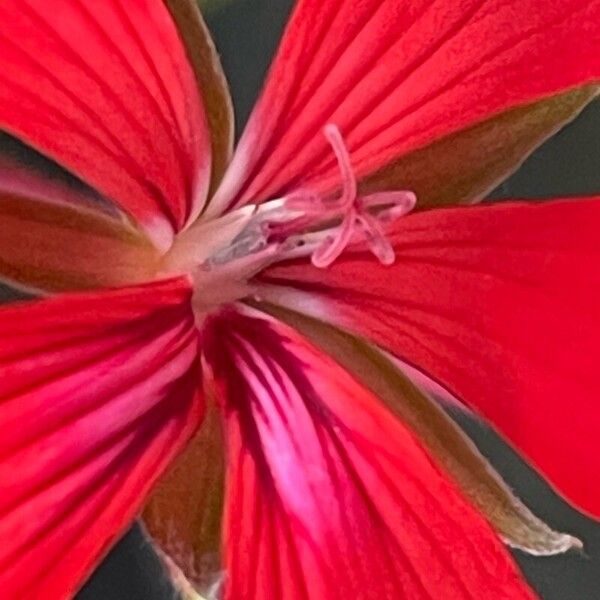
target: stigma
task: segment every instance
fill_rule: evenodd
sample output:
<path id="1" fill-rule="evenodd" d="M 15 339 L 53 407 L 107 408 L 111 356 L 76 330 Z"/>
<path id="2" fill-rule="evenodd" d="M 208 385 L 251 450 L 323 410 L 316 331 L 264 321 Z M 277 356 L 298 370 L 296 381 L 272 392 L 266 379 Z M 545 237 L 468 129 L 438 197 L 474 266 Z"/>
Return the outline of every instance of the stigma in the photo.
<path id="1" fill-rule="evenodd" d="M 281 198 L 254 205 L 248 205 L 206 222 L 201 221 L 180 235 L 171 251 L 165 256 L 164 272 L 188 272 L 193 280 L 201 311 L 252 295 L 251 281 L 254 276 L 273 263 L 296 258 L 308 258 L 316 268 L 328 268 L 349 248 L 355 245 L 365 246 L 382 265 L 392 265 L 395 260 L 394 250 L 386 234 L 388 226 L 415 208 L 416 196 L 412 191 L 388 191 L 361 195 L 349 153 L 339 128 L 329 123 L 322 132 L 330 144 L 338 165 L 341 185 L 337 195 L 322 195 L 310 189 L 299 189 Z"/>

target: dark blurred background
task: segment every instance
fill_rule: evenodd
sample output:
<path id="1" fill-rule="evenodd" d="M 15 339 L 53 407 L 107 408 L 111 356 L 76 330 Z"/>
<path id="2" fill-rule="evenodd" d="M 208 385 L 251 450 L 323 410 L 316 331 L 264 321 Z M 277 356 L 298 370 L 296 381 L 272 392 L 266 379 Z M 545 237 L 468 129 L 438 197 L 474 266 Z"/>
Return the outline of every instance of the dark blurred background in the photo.
<path id="1" fill-rule="evenodd" d="M 458 419 L 482 450 L 535 513 L 555 528 L 573 533 L 584 540 L 586 546 L 585 555 L 575 554 L 549 558 L 535 558 L 516 552 L 516 557 L 528 578 L 544 600 L 600 600 L 600 525 L 580 515 L 570 508 L 490 431 L 458 414 Z M 236 106 L 238 132 L 245 121 L 256 97 L 291 6 L 291 0 L 207 0 L 206 16 L 221 54 Z M 561 132 L 531 157 L 519 171 L 492 194 L 492 198 L 554 196 L 600 192 L 600 101 L 591 106 L 571 125 Z M 137 527 L 133 527 L 107 558 L 78 596 L 78 600 L 171 600 L 177 597 L 162 575 L 159 563 Z M 573 410 L 577 410 L 577 398 L 565 398 Z M 491 590 L 488 598 L 493 600 L 494 596 Z"/>

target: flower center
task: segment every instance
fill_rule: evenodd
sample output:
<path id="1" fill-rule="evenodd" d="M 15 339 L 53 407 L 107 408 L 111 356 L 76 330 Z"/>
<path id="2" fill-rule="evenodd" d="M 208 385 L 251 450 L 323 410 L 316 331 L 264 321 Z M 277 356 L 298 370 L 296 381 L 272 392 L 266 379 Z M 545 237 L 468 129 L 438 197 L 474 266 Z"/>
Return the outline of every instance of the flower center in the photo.
<path id="1" fill-rule="evenodd" d="M 408 191 L 389 191 L 360 196 L 350 156 L 338 127 L 332 123 L 324 128 L 323 133 L 331 145 L 339 166 L 342 188 L 341 194 L 335 198 L 323 196 L 309 189 L 300 189 L 284 197 L 258 205 L 248 205 L 212 221 L 199 224 L 183 234 L 165 260 L 165 272 L 190 272 L 195 284 L 198 309 L 205 311 L 227 302 L 236 300 L 253 294 L 248 280 L 269 265 L 286 259 L 309 256 L 314 267 L 327 268 L 353 243 L 366 242 L 368 248 L 383 265 L 391 265 L 395 259 L 394 250 L 384 232 L 387 226 L 412 210 L 416 202 L 415 193 Z"/>

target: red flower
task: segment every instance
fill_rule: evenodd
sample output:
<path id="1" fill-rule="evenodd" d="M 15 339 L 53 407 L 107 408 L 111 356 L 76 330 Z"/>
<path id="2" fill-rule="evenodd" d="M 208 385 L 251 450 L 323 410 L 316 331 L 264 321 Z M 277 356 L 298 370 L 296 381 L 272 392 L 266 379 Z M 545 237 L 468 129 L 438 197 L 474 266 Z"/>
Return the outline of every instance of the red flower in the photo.
<path id="1" fill-rule="evenodd" d="M 175 574 L 180 568 L 204 590 L 221 582 L 227 599 L 534 598 L 499 539 L 538 555 L 565 551 L 579 541 L 549 529 L 514 498 L 481 456 L 419 386 L 435 386 L 485 417 L 568 498 L 591 515 L 600 516 L 597 387 L 600 198 L 456 208 L 450 205 L 475 202 L 520 164 L 525 156 L 595 96 L 600 73 L 600 1 L 468 0 L 299 0 L 260 99 L 231 161 L 231 111 L 226 87 L 212 44 L 192 0 L 6 0 L 0 4 L 0 127 L 87 183 L 73 188 L 5 157 L 0 174 L 0 273 L 15 286 L 53 296 L 0 310 L 0 589 L 7 600 L 69 598 L 145 504 L 155 482 L 193 437 L 173 469 L 153 493 L 144 514 L 149 530 L 162 543 Z M 223 455 L 226 461 L 222 577 L 218 577 Z"/>

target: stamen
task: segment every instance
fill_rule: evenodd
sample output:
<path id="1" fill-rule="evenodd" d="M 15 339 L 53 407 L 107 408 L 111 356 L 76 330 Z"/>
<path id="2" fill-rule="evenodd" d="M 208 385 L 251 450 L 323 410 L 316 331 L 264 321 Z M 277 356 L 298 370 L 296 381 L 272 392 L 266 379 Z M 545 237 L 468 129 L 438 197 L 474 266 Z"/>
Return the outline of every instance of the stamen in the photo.
<path id="1" fill-rule="evenodd" d="M 327 234 L 311 254 L 311 261 L 317 268 L 327 268 L 339 257 L 360 231 L 370 250 L 385 265 L 391 265 L 395 259 L 393 247 L 386 238 L 383 225 L 391 223 L 412 210 L 416 202 L 416 196 L 411 191 L 378 192 L 362 197 L 358 196 L 358 186 L 348 150 L 338 127 L 334 124 L 328 124 L 322 131 L 331 145 L 337 160 L 342 182 L 342 193 L 339 199 L 327 201 L 310 192 L 298 192 L 287 199 L 286 205 L 303 212 L 305 216 L 319 217 L 321 222 L 331 218 L 342 219 L 339 225 L 328 230 Z"/>
<path id="2" fill-rule="evenodd" d="M 350 156 L 340 131 L 336 125 L 332 124 L 328 124 L 324 129 L 324 135 L 331 145 L 337 160 L 341 175 L 343 186 L 343 193 L 338 203 L 343 207 L 350 208 L 356 200 L 358 189 L 357 182 L 353 171 Z"/>
<path id="3" fill-rule="evenodd" d="M 388 266 L 394 263 L 395 259 L 395 254 L 392 245 L 385 235 L 383 229 L 377 219 L 366 213 L 364 213 L 358 216 L 358 221 L 363 229 L 367 243 L 371 251 L 379 260 L 382 264 Z"/>
<path id="4" fill-rule="evenodd" d="M 341 225 L 335 231 L 335 235 L 329 235 L 326 239 L 313 253 L 311 257 L 311 261 L 313 265 L 319 268 L 325 268 L 332 264 L 343 252 L 351 239 L 353 234 L 354 225 L 357 215 L 354 208 L 350 208 L 349 212 L 344 218 Z"/>

